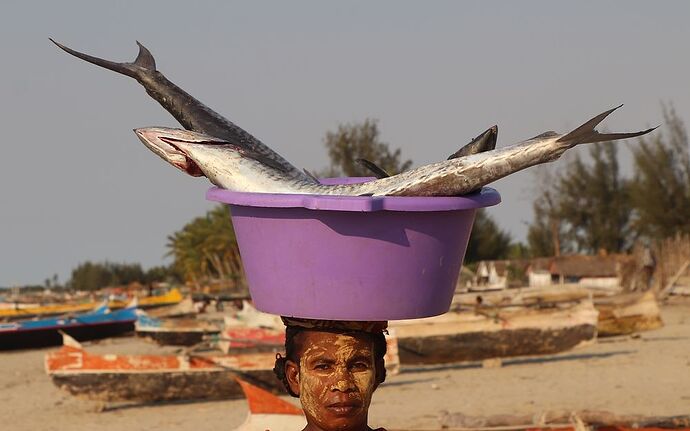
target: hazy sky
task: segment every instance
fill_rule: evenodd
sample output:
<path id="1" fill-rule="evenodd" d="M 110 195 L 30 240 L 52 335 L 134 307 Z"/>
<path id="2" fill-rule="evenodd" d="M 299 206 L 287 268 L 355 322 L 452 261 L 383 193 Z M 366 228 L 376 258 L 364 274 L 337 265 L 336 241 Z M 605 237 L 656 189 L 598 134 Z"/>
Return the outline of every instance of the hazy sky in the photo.
<path id="1" fill-rule="evenodd" d="M 159 159 L 137 140 L 131 129 L 144 126 L 176 126 L 175 121 L 132 80 L 70 57 L 47 41 L 49 36 L 79 50 L 116 61 L 133 61 L 138 39 L 153 52 L 159 69 L 174 82 L 266 143 L 298 166 L 317 170 L 328 164 L 322 137 L 341 123 L 377 118 L 383 139 L 419 165 L 442 159 L 487 127 L 499 124 L 499 146 L 511 144 L 550 129 L 564 132 L 600 112 L 621 103 L 626 105 L 604 124 L 610 130 L 637 130 L 661 123 L 660 102 L 673 102 L 681 119 L 690 114 L 690 2 L 428 2 L 374 1 L 344 2 L 302 1 L 248 2 L 91 2 L 21 2 L 5 2 L 0 13 L 2 151 L 0 173 L 0 286 L 41 282 L 56 273 L 65 282 L 72 268 L 85 260 L 142 263 L 145 268 L 166 262 L 166 237 L 213 206 L 204 199 L 208 180 L 189 177 Z M 538 181 L 532 169 L 494 183 L 504 201 L 489 212 L 516 240 L 524 240 Z M 551 165 L 556 169 L 565 167 L 563 159 Z"/>

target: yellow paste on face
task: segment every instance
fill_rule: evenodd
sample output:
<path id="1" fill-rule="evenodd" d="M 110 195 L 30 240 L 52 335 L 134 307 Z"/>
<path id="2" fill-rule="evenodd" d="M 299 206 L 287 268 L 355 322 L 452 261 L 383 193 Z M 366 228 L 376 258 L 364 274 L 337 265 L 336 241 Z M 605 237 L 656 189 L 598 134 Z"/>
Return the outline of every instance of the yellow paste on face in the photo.
<path id="1" fill-rule="evenodd" d="M 309 343 L 300 357 L 299 372 L 300 400 L 308 419 L 312 417 L 320 428 L 329 428 L 332 424 L 337 429 L 341 423 L 346 429 L 349 421 L 360 419 L 365 422 L 375 385 L 376 377 L 372 343 L 349 335 L 337 334 L 328 334 L 315 342 Z M 329 409 L 326 407 L 334 402 L 341 402 L 345 400 L 361 403 L 361 407 L 352 413 L 352 418 L 337 417 L 329 418 Z"/>

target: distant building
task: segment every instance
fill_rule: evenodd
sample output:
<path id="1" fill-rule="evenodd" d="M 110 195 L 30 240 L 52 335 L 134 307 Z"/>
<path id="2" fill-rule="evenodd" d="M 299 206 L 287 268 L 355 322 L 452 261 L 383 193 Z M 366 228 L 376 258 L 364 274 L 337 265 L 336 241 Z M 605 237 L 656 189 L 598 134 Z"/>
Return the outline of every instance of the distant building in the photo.
<path id="1" fill-rule="evenodd" d="M 504 260 L 482 261 L 478 263 L 474 278 L 469 290 L 477 291 L 490 290 L 498 290 L 513 287 L 540 287 L 558 284 L 579 284 L 592 287 L 611 288 L 620 286 L 622 277 L 622 267 L 634 258 L 629 255 L 612 254 L 592 256 L 588 255 L 576 255 L 540 258 L 525 260 Z"/>

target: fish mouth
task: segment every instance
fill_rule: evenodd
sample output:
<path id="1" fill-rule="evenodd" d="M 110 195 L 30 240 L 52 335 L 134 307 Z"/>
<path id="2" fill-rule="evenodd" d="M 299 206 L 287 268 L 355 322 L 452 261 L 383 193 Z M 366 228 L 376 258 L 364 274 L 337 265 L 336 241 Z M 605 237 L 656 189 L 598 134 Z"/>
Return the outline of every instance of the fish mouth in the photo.
<path id="1" fill-rule="evenodd" d="M 184 131 L 174 129 L 152 128 L 140 128 L 133 130 L 142 143 L 152 151 L 172 165 L 181 170 L 189 175 L 196 177 L 205 176 L 198 164 L 190 158 L 180 144 L 183 143 L 203 143 L 194 139 L 186 139 L 183 135 Z"/>

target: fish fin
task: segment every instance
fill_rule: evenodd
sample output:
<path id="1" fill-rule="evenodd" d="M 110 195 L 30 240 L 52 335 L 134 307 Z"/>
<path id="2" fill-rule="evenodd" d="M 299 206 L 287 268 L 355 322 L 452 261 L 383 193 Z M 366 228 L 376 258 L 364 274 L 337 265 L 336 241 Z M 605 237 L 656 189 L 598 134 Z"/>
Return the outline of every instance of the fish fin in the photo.
<path id="1" fill-rule="evenodd" d="M 133 64 L 148 70 L 152 71 L 156 71 L 156 65 L 155 60 L 153 56 L 149 50 L 138 41 L 136 41 L 139 48 L 139 52 Z"/>
<path id="2" fill-rule="evenodd" d="M 359 165 L 364 167 L 370 170 L 378 179 L 390 177 L 390 174 L 373 162 L 362 158 L 360 158 L 355 160 Z"/>
<path id="3" fill-rule="evenodd" d="M 614 108 L 608 110 L 594 117 L 577 128 L 561 137 L 556 142 L 566 143 L 572 146 L 584 143 L 591 143 L 626 139 L 641 136 L 650 132 L 659 126 L 636 132 L 624 133 L 600 133 L 593 129 L 609 115 L 622 106 L 622 104 Z"/>
<path id="4" fill-rule="evenodd" d="M 150 51 L 137 41 L 139 52 L 134 62 L 130 63 L 125 62 L 121 63 L 111 61 L 100 58 L 79 52 L 57 42 L 51 38 L 49 40 L 66 52 L 76 57 L 88 62 L 107 69 L 138 79 L 142 70 L 151 72 L 156 70 L 155 60 Z"/>
<path id="5" fill-rule="evenodd" d="M 495 149 L 496 143 L 497 142 L 498 126 L 494 125 L 473 139 L 446 159 L 449 160 Z"/>
<path id="6" fill-rule="evenodd" d="M 306 175 L 317 183 L 319 183 L 319 181 L 317 177 L 305 168 L 303 168 L 303 171 Z"/>

